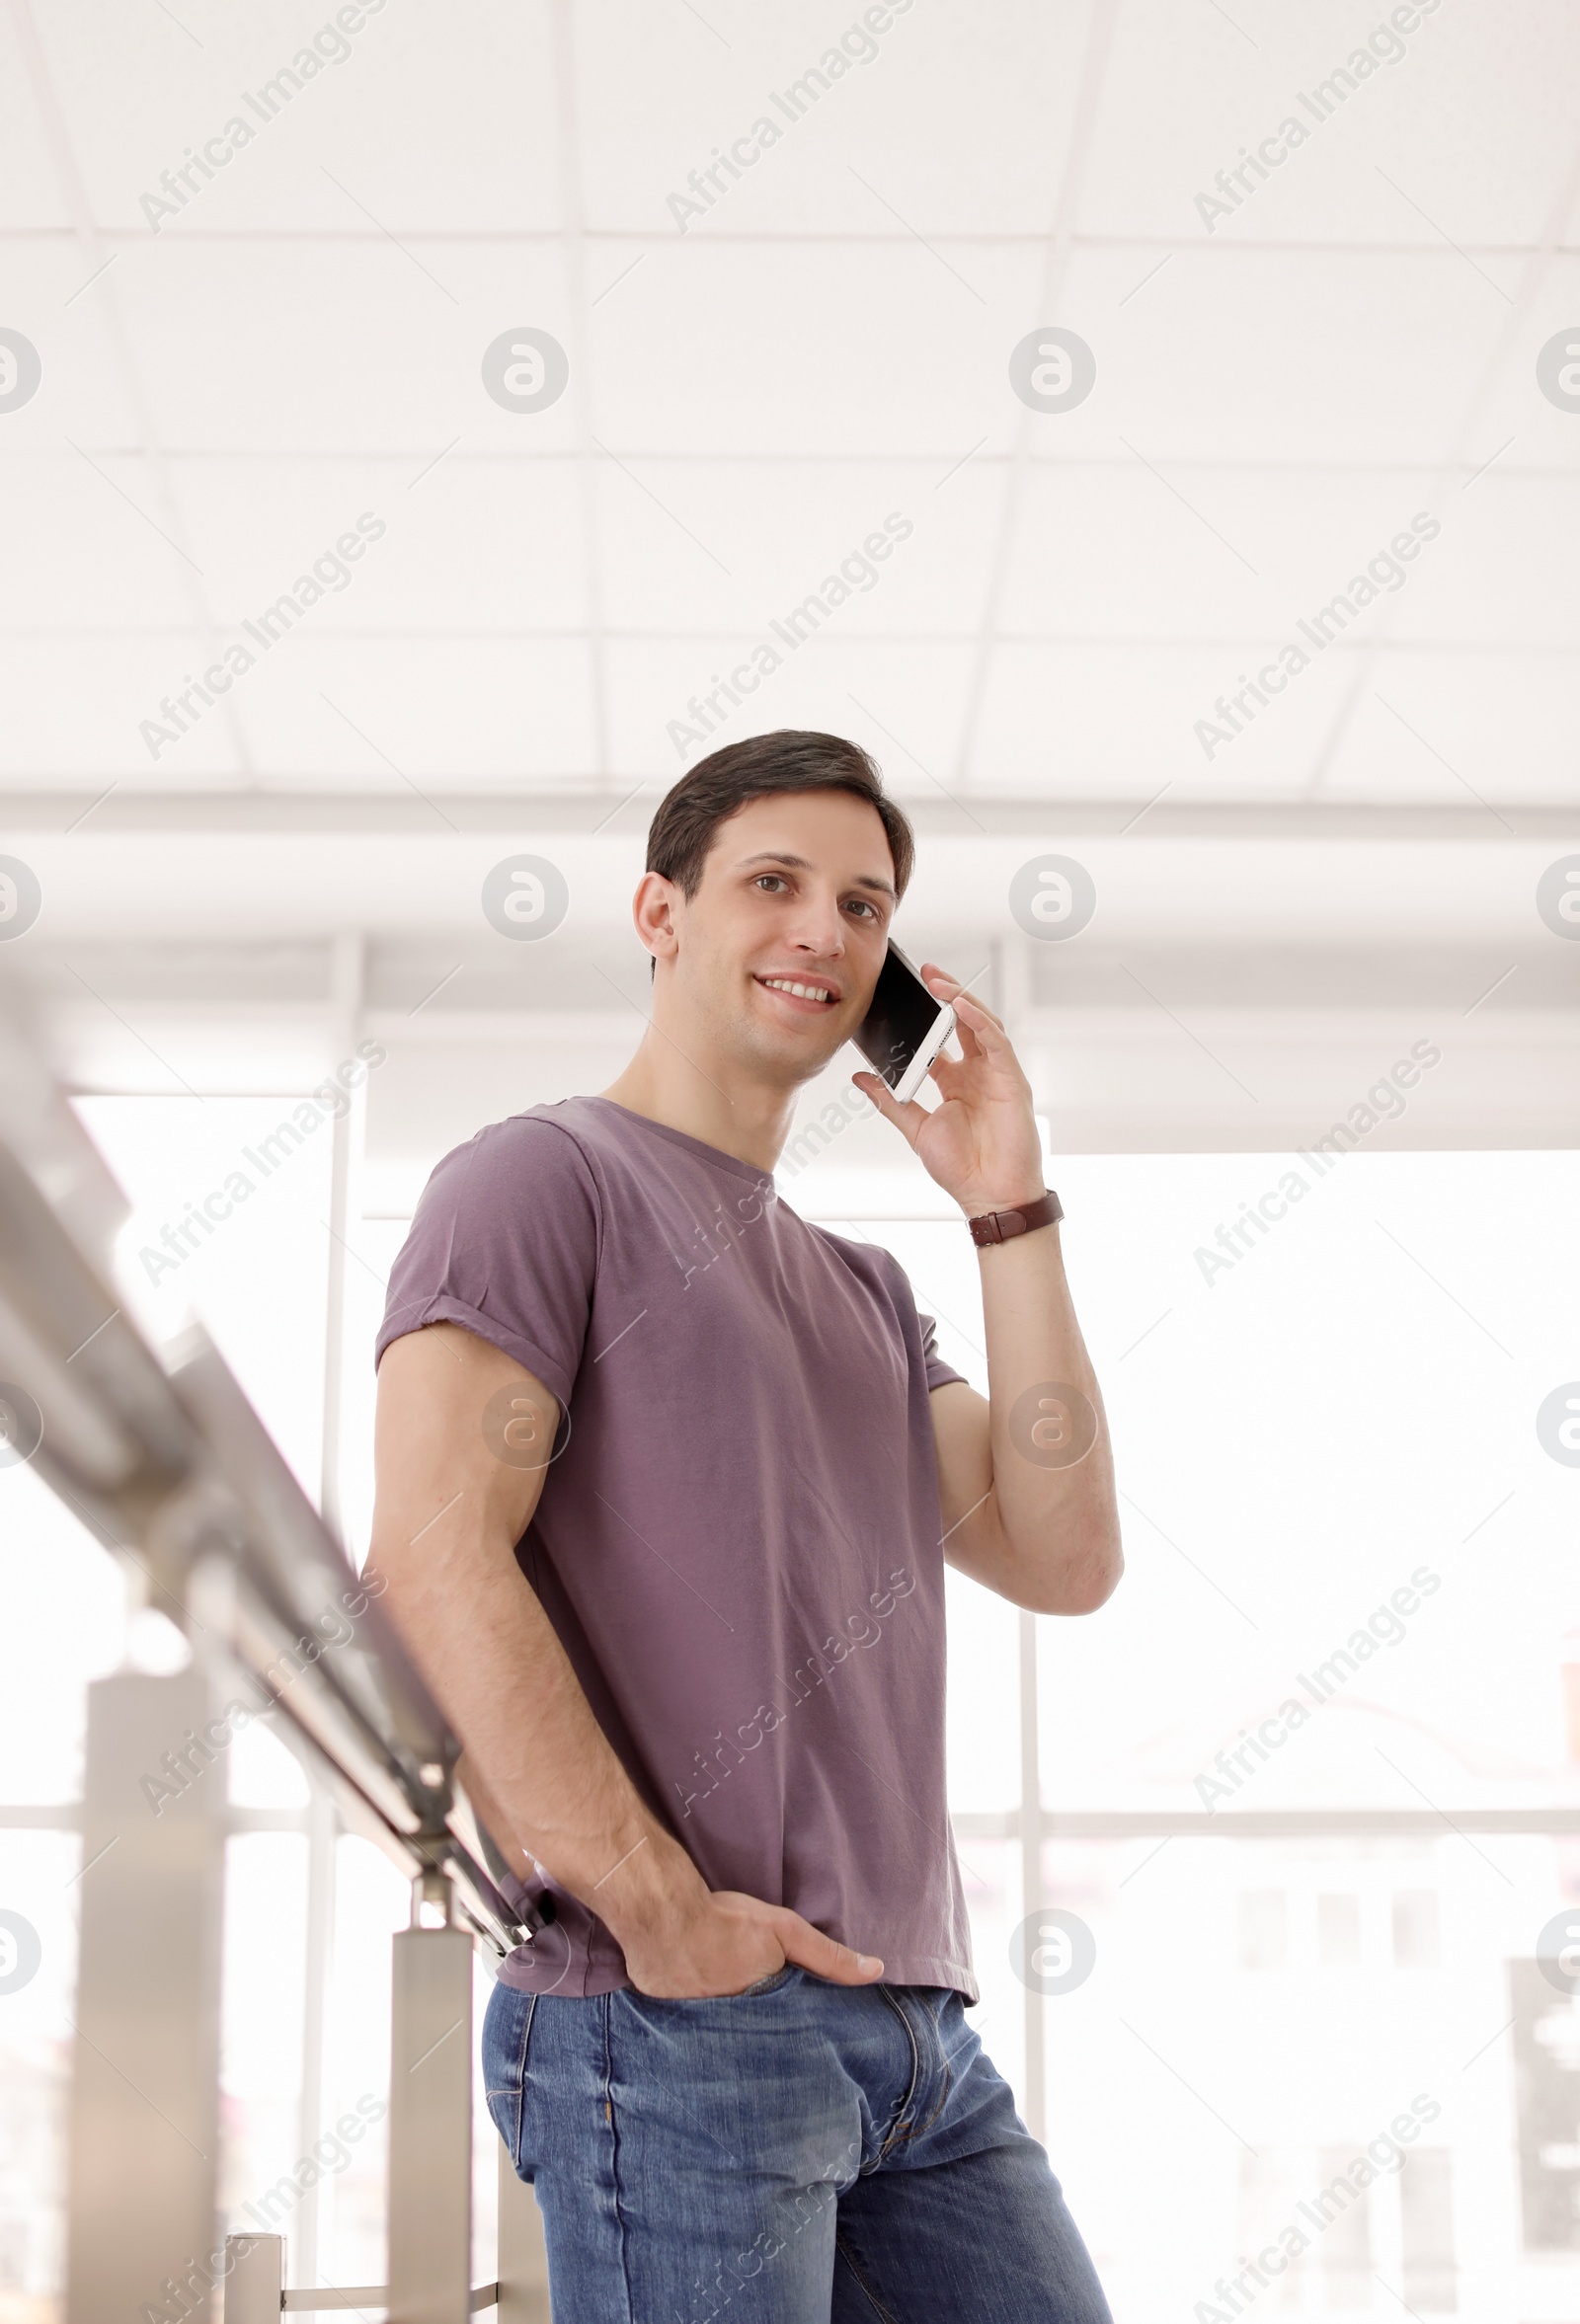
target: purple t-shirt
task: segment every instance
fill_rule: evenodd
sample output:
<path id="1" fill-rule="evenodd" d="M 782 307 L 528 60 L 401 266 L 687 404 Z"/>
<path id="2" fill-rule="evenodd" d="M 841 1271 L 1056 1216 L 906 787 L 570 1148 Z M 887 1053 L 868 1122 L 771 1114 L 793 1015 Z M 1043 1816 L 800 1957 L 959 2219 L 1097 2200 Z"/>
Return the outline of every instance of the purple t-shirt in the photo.
<path id="1" fill-rule="evenodd" d="M 434 1321 L 454 1322 L 506 1351 L 547 1386 L 563 1408 L 555 1453 L 517 1556 L 614 1750 L 646 1803 L 680 1840 L 708 1885 L 787 1904 L 842 1943 L 883 1957 L 889 1981 L 939 1984 L 979 1997 L 946 1803 L 944 1561 L 929 1391 L 955 1378 L 892 1255 L 803 1222 L 756 1168 L 602 1098 L 578 1097 L 488 1126 L 434 1169 L 395 1268 L 377 1348 Z M 602 1922 L 540 1868 L 525 1896 L 553 1895 L 554 1921 L 503 1965 L 505 1982 L 528 1990 L 589 1996 L 629 1984 L 620 1948 Z"/>

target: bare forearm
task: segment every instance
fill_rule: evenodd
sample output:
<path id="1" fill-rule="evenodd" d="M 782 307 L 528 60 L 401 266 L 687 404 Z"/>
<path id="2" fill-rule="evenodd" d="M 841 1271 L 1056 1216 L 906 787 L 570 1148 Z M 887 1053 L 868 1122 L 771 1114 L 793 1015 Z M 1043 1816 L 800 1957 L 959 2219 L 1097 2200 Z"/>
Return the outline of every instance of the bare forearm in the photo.
<path id="1" fill-rule="evenodd" d="M 390 1606 L 443 1712 L 463 1745 L 485 1821 L 492 1807 L 498 1842 L 514 1851 L 516 1871 L 526 1873 L 530 1857 L 617 1928 L 623 1905 L 689 1869 L 689 1860 L 642 1801 L 594 1718 L 560 1640 L 513 1556 L 482 1547 L 459 1522 L 448 1545 L 428 1534 L 418 1549 L 374 1535 L 373 1561 L 388 1581 Z"/>
<path id="2" fill-rule="evenodd" d="M 1121 1557 L 1111 1448 L 1101 1393 L 1077 1321 L 1064 1266 L 1057 1225 L 980 1251 L 988 1370 L 993 1500 L 1001 1531 L 1029 1592 L 1020 1602 L 1045 1602 L 1051 1610 L 1085 1611 L 1108 1595 L 1120 1575 Z"/>
<path id="3" fill-rule="evenodd" d="M 1101 1603 L 1118 1581 L 1121 1559 L 1110 1453 L 1100 1392 L 1073 1313 L 1056 1226 L 1044 1224 L 980 1251 L 990 1389 L 988 1410 L 963 1383 L 940 1388 L 932 1398 L 947 1558 L 951 1563 L 1031 1611 L 1084 1612 Z M 929 1112 L 913 1100 L 901 1106 L 876 1073 L 856 1074 L 857 1085 L 898 1128 L 967 1217 L 1024 1208 L 1043 1193 L 1043 1160 L 1031 1091 L 1000 1019 L 935 964 L 923 964 L 921 975 L 935 999 L 954 1008 L 962 1057 L 938 1056 L 928 1070 L 942 1101 Z"/>
<path id="4" fill-rule="evenodd" d="M 524 1876 L 534 1859 L 619 1932 L 628 1901 L 651 1907 L 655 1884 L 684 1895 L 701 1885 L 688 1857 L 645 1806 L 594 1718 L 567 1655 L 514 1553 L 537 1507 L 547 1469 L 501 1458 L 500 1399 L 509 1398 L 513 1449 L 552 1444 L 559 1415 L 550 1391 L 504 1354 L 457 1327 L 441 1323 L 395 1341 L 381 1364 L 375 1449 L 377 1488 L 370 1558 L 389 1584 L 387 1603 L 447 1721 L 464 1746 L 472 1795 L 495 1838 Z"/>

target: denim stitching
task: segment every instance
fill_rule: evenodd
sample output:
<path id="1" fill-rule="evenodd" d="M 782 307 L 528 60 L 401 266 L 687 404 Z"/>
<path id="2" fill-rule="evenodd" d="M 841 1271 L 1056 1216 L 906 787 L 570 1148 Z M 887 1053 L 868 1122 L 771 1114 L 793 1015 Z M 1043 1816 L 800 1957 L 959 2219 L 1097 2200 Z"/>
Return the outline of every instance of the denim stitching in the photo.
<path id="1" fill-rule="evenodd" d="M 903 2121 L 915 2095 L 921 2071 L 921 2059 L 914 2033 L 907 2013 L 887 1985 L 880 1983 L 876 1989 L 899 2017 L 907 2033 L 912 2054 L 912 2072 L 909 2085 L 904 2097 L 895 2110 L 894 2120 L 896 2124 Z M 865 2171 L 875 2170 L 884 2161 L 899 2135 L 898 2130 L 891 2130 L 885 2136 L 878 2153 L 870 2165 L 865 2166 Z"/>
<path id="2" fill-rule="evenodd" d="M 524 2087 L 528 2069 L 529 2043 L 539 1996 L 535 1991 L 527 1996 L 527 2005 L 523 2017 L 515 2089 L 516 2111 L 514 2163 L 518 2173 L 524 2135 Z"/>
<path id="3" fill-rule="evenodd" d="M 912 2140 L 924 2134 L 940 2117 L 947 2103 L 953 2080 L 952 2068 L 944 2053 L 936 2022 L 930 2011 L 923 2008 L 921 2014 L 926 2024 L 930 2047 L 936 2053 L 943 2080 L 942 2090 L 936 2105 L 924 2122 L 912 2122 L 907 2127 L 897 2129 L 889 2142 L 890 2147 L 903 2139 Z"/>
<path id="4" fill-rule="evenodd" d="M 529 2041 L 538 1996 L 535 1992 L 524 1995 L 526 2006 L 522 2020 L 514 2080 L 498 2089 L 485 2090 L 485 2099 L 503 2097 L 514 2101 L 514 2142 L 507 2141 L 514 2168 L 519 2176 L 524 2113 L 524 2088 Z"/>
<path id="5" fill-rule="evenodd" d="M 836 2252 L 846 2263 L 858 2288 L 883 2324 L 899 2324 L 893 2312 L 882 2302 L 847 2241 L 836 2227 Z"/>
<path id="6" fill-rule="evenodd" d="M 605 2108 L 605 2121 L 610 2142 L 610 2176 L 616 2225 L 618 2230 L 621 2273 L 625 2293 L 625 2324 L 637 2324 L 630 2269 L 627 2226 L 620 2195 L 619 2170 L 619 2140 L 612 2106 L 612 1995 L 600 1996 L 604 2044 L 603 2093 Z"/>
<path id="7" fill-rule="evenodd" d="M 943 2089 L 937 2104 L 925 2121 L 909 2125 L 896 2130 L 888 2144 L 893 2145 L 904 2139 L 914 2139 L 925 2133 L 938 2119 L 947 2103 L 952 2083 L 952 2070 L 946 2059 L 942 2064 L 943 2078 Z"/>

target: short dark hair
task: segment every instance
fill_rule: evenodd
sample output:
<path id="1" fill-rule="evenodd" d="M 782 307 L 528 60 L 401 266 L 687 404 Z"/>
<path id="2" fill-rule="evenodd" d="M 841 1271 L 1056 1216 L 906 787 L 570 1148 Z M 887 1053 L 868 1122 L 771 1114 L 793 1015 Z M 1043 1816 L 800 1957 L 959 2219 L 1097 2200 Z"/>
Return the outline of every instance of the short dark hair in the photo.
<path id="1" fill-rule="evenodd" d="M 869 803 L 881 819 L 893 860 L 897 897 L 904 894 L 914 864 L 914 836 L 907 815 L 884 791 L 879 765 L 862 746 L 837 736 L 808 731 L 779 730 L 726 745 L 699 762 L 669 791 L 656 812 L 649 832 L 646 868 L 673 882 L 688 899 L 696 893 L 717 827 L 749 802 L 759 797 L 816 790 L 840 790 Z"/>

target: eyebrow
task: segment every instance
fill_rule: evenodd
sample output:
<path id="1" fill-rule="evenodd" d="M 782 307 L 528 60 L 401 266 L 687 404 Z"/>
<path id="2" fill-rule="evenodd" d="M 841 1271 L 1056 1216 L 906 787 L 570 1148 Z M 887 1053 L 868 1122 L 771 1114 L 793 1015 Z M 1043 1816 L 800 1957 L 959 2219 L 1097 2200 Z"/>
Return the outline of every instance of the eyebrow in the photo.
<path id="1" fill-rule="evenodd" d="M 809 860 L 794 854 L 778 851 L 764 851 L 741 860 L 737 868 L 744 869 L 753 865 L 772 864 L 799 870 L 813 871 L 817 868 Z M 858 875 L 851 884 L 884 894 L 892 900 L 897 900 L 893 884 L 871 876 Z"/>

